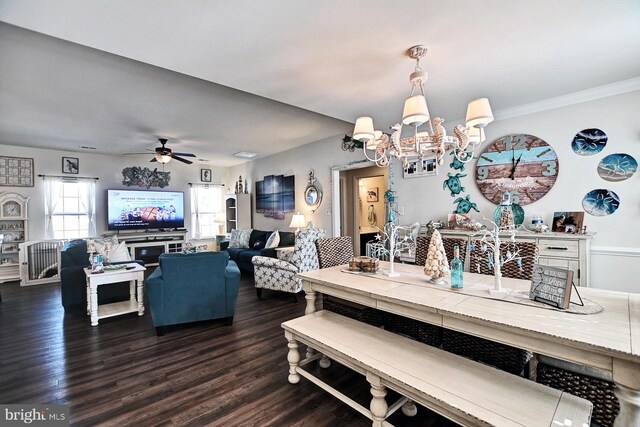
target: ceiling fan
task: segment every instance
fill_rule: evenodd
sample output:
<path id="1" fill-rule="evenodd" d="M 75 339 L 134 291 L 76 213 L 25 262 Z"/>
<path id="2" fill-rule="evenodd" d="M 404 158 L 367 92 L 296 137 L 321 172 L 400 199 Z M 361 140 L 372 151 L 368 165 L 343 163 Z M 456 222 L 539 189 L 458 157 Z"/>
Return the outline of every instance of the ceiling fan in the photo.
<path id="1" fill-rule="evenodd" d="M 153 150 L 147 148 L 147 151 L 155 152 L 155 156 L 149 162 L 159 162 L 163 164 L 167 163 L 172 159 L 188 164 L 192 164 L 193 162 L 181 157 L 197 157 L 193 154 L 187 153 L 175 153 L 169 148 L 164 145 L 169 141 L 165 138 L 158 138 L 161 146 L 157 147 Z M 124 155 L 147 154 L 145 153 L 127 153 Z"/>
<path id="2" fill-rule="evenodd" d="M 159 138 L 159 141 L 162 147 L 156 147 L 155 150 L 156 155 L 150 162 L 158 161 L 161 163 L 168 163 L 172 159 L 180 161 L 187 164 L 192 164 L 193 162 L 189 160 L 185 159 L 179 156 L 188 157 L 197 157 L 193 154 L 185 153 L 173 153 L 171 149 L 165 147 L 166 142 L 167 144 L 167 139 L 163 138 Z"/>

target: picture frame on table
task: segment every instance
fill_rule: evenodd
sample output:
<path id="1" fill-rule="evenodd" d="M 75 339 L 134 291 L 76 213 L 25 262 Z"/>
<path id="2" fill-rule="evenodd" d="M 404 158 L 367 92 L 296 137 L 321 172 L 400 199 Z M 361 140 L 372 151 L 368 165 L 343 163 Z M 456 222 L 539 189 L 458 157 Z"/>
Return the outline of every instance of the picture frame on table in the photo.
<path id="1" fill-rule="evenodd" d="M 78 174 L 79 172 L 79 158 L 73 157 L 62 157 L 62 173 L 69 174 Z"/>
<path id="2" fill-rule="evenodd" d="M 202 169 L 200 170 L 201 174 L 201 182 L 212 182 L 212 170 L 210 169 Z"/>
<path id="3" fill-rule="evenodd" d="M 568 211 L 562 211 L 560 212 L 554 212 L 552 224 L 552 232 L 558 232 L 572 234 L 580 232 L 583 228 L 584 216 L 584 211 L 576 211 L 572 212 Z"/>

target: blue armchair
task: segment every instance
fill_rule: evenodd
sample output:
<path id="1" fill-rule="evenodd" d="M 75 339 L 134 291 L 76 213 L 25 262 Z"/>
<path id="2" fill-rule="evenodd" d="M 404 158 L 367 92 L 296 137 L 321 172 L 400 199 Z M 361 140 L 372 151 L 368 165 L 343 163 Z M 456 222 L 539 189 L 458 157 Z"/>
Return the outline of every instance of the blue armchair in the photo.
<path id="1" fill-rule="evenodd" d="M 146 295 L 157 335 L 164 335 L 164 326 L 214 319 L 225 319 L 225 324 L 232 325 L 239 286 L 240 272 L 235 262 L 229 260 L 226 252 L 203 252 L 187 254 L 176 253 L 162 254 L 159 258 L 159 265 L 145 282 Z"/>

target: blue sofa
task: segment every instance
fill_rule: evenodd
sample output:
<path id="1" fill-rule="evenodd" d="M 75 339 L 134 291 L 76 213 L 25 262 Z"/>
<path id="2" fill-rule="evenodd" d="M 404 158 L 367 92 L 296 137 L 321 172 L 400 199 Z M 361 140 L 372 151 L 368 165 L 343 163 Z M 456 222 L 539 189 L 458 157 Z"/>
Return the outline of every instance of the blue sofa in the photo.
<path id="1" fill-rule="evenodd" d="M 164 335 L 164 326 L 214 319 L 225 319 L 225 324 L 231 325 L 235 311 L 240 279 L 240 272 L 235 262 L 229 260 L 226 252 L 202 252 L 188 254 L 176 253 L 162 254 L 159 258 L 159 265 L 145 282 L 146 297 L 157 334 Z"/>
<path id="2" fill-rule="evenodd" d="M 230 259 L 236 262 L 240 270 L 253 273 L 254 269 L 252 258 L 255 256 L 262 256 L 266 257 L 277 258 L 276 250 L 273 248 L 267 249 L 263 248 L 267 240 L 273 231 L 252 230 L 250 237 L 248 248 L 228 248 L 229 241 L 222 242 L 220 247 L 221 251 L 226 251 Z M 289 232 L 279 231 L 280 242 L 277 248 L 293 246 L 295 242 L 295 233 Z"/>
<path id="3" fill-rule="evenodd" d="M 61 249 L 61 268 L 60 272 L 61 294 L 61 301 L 64 308 L 65 312 L 83 311 L 86 312 L 87 305 L 85 268 L 90 266 L 89 255 L 87 252 L 87 245 L 85 240 L 78 239 L 69 242 Z M 129 282 L 121 282 L 113 285 L 101 287 L 98 293 L 98 304 L 105 304 L 129 299 Z M 144 262 L 137 260 L 128 262 L 137 262 L 144 267 Z"/>

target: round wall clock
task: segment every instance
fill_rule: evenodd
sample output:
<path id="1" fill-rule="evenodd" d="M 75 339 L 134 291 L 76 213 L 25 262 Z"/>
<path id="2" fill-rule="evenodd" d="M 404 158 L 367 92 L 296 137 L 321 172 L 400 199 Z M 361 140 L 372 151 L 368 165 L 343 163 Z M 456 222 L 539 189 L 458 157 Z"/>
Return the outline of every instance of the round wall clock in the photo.
<path id="1" fill-rule="evenodd" d="M 502 196 L 505 191 L 510 191 L 512 203 L 523 206 L 538 200 L 548 193 L 555 183 L 559 169 L 559 163 L 556 153 L 548 143 L 536 136 L 524 134 L 515 134 L 502 137 L 489 144 L 479 157 L 476 166 L 476 181 L 480 191 L 489 201 L 498 204 L 502 201 Z"/>

